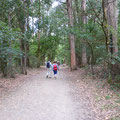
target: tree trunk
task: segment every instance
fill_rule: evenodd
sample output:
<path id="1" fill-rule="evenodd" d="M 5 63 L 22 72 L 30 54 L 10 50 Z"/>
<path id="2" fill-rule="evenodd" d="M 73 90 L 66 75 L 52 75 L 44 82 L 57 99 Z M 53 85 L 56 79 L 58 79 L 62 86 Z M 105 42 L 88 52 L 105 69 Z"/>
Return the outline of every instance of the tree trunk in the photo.
<path id="1" fill-rule="evenodd" d="M 24 73 L 24 56 L 23 58 L 24 46 L 23 41 L 24 40 L 20 39 L 20 48 L 22 53 L 21 60 L 21 71 L 23 75 Z"/>
<path id="2" fill-rule="evenodd" d="M 69 33 L 70 49 L 71 53 L 71 70 L 75 70 L 76 68 L 76 61 L 75 48 L 75 38 L 73 34 L 71 33 Z M 69 27 L 72 28 L 73 28 L 73 24 L 74 20 L 73 22 L 73 16 L 72 5 L 72 1 L 70 0 L 66 0 L 67 7 L 69 20 Z"/>
<path id="3" fill-rule="evenodd" d="M 23 57 L 24 61 L 24 74 L 27 75 L 27 65 L 26 67 L 27 63 L 27 51 L 26 44 L 26 40 L 24 38 L 24 47 L 23 45 L 24 49 L 24 57 L 23 55 L 24 59 Z M 25 14 L 25 0 L 24 1 L 24 20 L 26 24 L 26 21 L 25 18 L 26 20 L 25 16 L 26 12 Z M 25 32 L 25 23 L 24 25 L 24 34 Z"/>
<path id="4" fill-rule="evenodd" d="M 107 31 L 108 29 L 107 35 L 109 40 L 108 41 L 109 46 L 110 46 L 109 48 L 109 52 L 112 54 L 117 54 L 118 52 L 117 37 L 118 23 L 118 13 L 117 4 L 117 0 L 112 0 L 114 1 L 108 0 L 103 0 L 104 9 L 103 7 L 104 11 L 104 15 L 106 20 Z"/>
<path id="5" fill-rule="evenodd" d="M 80 27 L 81 19 L 81 15 L 80 17 L 81 14 L 79 6 L 79 4 L 78 0 L 74 0 L 75 5 L 74 12 L 75 16 L 74 14 L 74 20 L 75 18 L 74 22 L 77 27 L 78 25 L 79 32 L 81 29 L 81 25 Z M 80 39 L 78 35 L 76 35 L 75 37 L 76 43 L 75 41 L 76 46 L 75 44 L 76 49 L 79 49 L 79 53 L 77 50 L 76 53 L 76 64 L 79 68 L 81 64 L 81 51 L 80 53 L 81 49 L 81 46 Z"/>
<path id="6" fill-rule="evenodd" d="M 13 78 L 15 77 L 13 73 L 13 65 L 12 61 L 13 63 L 12 54 L 9 54 L 9 67 L 10 73 L 10 77 Z M 11 31 L 11 16 L 9 11 L 8 18 L 8 24 L 10 28 Z M 11 40 L 9 46 L 11 50 L 12 47 L 12 42 Z"/>
<path id="7" fill-rule="evenodd" d="M 26 43 L 26 49 L 27 55 L 26 58 L 27 56 L 26 61 L 26 66 L 30 67 L 29 52 L 29 38 L 28 36 L 28 41 Z M 30 32 L 29 23 L 29 10 L 30 4 L 30 0 L 28 0 L 27 3 L 27 10 L 28 8 L 27 13 L 27 32 L 29 33 Z"/>
<path id="8" fill-rule="evenodd" d="M 24 74 L 27 75 L 27 50 L 26 46 L 26 42 L 25 40 L 24 47 L 25 52 L 24 55 Z"/>
<path id="9" fill-rule="evenodd" d="M 41 67 L 40 66 L 40 62 L 41 58 L 40 53 L 40 32 L 38 32 L 38 43 L 37 56 L 37 68 Z"/>
<path id="10" fill-rule="evenodd" d="M 38 14 L 39 18 L 37 19 L 39 19 L 38 26 L 38 44 L 37 57 L 37 68 L 41 67 L 40 66 L 40 62 L 41 64 L 40 59 L 41 61 L 40 50 L 40 26 L 41 14 L 40 12 L 41 8 L 40 10 L 41 5 L 40 0 L 39 1 L 39 10 Z"/>
<path id="11" fill-rule="evenodd" d="M 78 21 L 77 21 L 80 28 L 80 18 L 79 5 L 78 0 L 75 0 L 76 14 L 77 12 Z"/>
<path id="12" fill-rule="evenodd" d="M 21 69 L 23 74 L 27 75 L 26 62 L 26 57 L 27 59 L 26 52 L 26 41 L 23 37 L 20 41 L 20 46 L 21 50 L 23 53 L 23 55 L 21 57 Z M 23 0 L 24 7 L 23 12 L 24 12 L 23 23 L 20 21 L 19 20 L 20 23 L 20 27 L 23 35 L 24 33 L 25 35 L 25 22 L 26 24 L 25 19 L 25 0 Z"/>
<path id="13" fill-rule="evenodd" d="M 103 26 L 107 26 L 106 31 L 108 32 L 106 32 L 108 40 L 107 42 L 108 46 L 108 51 L 111 55 L 111 58 L 110 58 L 112 62 L 112 59 L 114 59 L 113 55 L 116 56 L 118 55 L 118 47 L 117 42 L 118 42 L 117 38 L 118 22 L 118 7 L 117 9 L 118 1 L 116 0 L 112 0 L 114 1 L 108 0 L 104 0 L 102 1 L 103 3 L 104 19 L 106 20 L 105 23 L 107 23 Z M 113 65 L 110 61 L 108 66 L 110 69 L 110 73 L 113 78 L 114 78 L 115 75 L 117 75 L 117 71 L 119 71 L 120 69 L 119 64 L 116 60 L 116 63 Z"/>
<path id="14" fill-rule="evenodd" d="M 85 24 L 86 24 L 87 20 L 85 19 L 87 19 L 85 14 L 86 10 L 86 0 L 82 0 L 81 4 L 82 14 L 81 18 L 82 16 L 81 20 L 82 18 L 82 23 Z M 82 66 L 85 66 L 87 63 L 87 57 L 86 52 L 86 48 L 85 44 L 82 44 Z M 83 30 L 85 31 L 84 28 Z"/>

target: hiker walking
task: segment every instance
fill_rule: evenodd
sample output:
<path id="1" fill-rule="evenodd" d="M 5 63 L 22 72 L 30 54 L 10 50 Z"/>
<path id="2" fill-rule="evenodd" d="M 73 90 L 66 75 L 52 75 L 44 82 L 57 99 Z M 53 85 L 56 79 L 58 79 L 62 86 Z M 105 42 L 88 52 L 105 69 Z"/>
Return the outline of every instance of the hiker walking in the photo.
<path id="1" fill-rule="evenodd" d="M 54 61 L 53 66 L 52 66 L 55 79 L 56 79 L 57 74 L 59 67 L 58 69 L 58 65 L 56 61 Z"/>
<path id="2" fill-rule="evenodd" d="M 52 65 L 50 61 L 49 60 L 46 64 L 46 68 L 47 72 L 46 77 L 47 79 L 48 77 L 51 78 Z"/>

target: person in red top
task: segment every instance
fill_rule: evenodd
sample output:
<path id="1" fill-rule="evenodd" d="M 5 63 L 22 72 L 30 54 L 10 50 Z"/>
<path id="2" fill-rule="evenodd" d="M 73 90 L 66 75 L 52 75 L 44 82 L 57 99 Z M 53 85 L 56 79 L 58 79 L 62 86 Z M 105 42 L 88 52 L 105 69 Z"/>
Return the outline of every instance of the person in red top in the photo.
<path id="1" fill-rule="evenodd" d="M 54 61 L 53 66 L 52 66 L 55 78 L 56 79 L 57 72 L 59 68 L 58 69 L 58 65 L 56 61 Z"/>

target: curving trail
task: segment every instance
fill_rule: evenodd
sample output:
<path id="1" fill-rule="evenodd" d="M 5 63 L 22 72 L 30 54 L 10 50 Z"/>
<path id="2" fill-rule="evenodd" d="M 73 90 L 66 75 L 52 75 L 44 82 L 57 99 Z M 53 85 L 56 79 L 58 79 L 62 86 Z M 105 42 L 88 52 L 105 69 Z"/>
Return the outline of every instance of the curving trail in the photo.
<path id="1" fill-rule="evenodd" d="M 96 120 L 94 114 L 89 106 L 89 101 L 85 99 L 83 95 L 80 96 L 82 97 L 75 98 L 78 93 L 77 88 L 76 88 L 74 83 L 70 81 L 74 79 L 70 74 L 69 70 L 65 69 L 60 70 L 60 72 L 57 77 L 57 79 L 51 78 L 47 79 L 46 77 L 45 79 L 45 73 L 46 75 L 45 69 L 41 69 L 40 71 L 39 69 L 39 74 L 34 74 L 29 77 L 26 78 L 27 80 L 24 84 L 13 91 L 2 100 L 0 104 L 0 120 Z M 79 93 L 81 92 L 80 90 Z"/>

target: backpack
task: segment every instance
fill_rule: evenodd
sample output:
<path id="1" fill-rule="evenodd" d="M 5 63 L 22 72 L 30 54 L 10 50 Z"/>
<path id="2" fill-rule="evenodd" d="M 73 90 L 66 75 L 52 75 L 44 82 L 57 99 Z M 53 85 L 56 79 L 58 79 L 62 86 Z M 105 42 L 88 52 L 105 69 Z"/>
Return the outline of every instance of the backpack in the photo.
<path id="1" fill-rule="evenodd" d="M 56 72 L 57 68 L 57 66 L 56 63 L 53 67 L 53 71 L 54 69 Z"/>
<path id="2" fill-rule="evenodd" d="M 47 62 L 47 68 L 50 68 L 50 62 Z"/>

